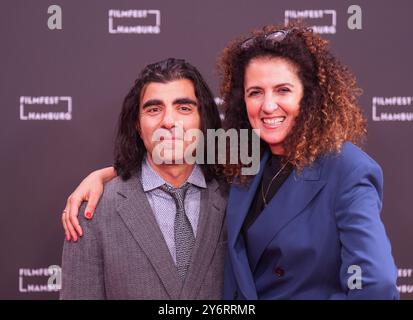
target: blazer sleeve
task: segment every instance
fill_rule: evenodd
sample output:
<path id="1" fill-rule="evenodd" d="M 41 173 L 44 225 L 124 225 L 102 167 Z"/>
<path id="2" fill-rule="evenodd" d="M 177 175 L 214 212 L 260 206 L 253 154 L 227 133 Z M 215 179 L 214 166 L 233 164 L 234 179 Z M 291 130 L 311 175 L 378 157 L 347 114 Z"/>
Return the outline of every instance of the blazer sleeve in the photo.
<path id="1" fill-rule="evenodd" d="M 63 248 L 62 263 L 62 287 L 60 293 L 60 300 L 69 299 L 73 300 L 76 299 L 105 299 L 103 260 L 101 246 L 98 240 L 96 226 L 96 219 L 86 220 L 83 215 L 79 215 L 80 223 L 84 232 L 82 237 L 79 237 L 77 242 L 69 242 L 65 240 Z M 86 204 L 84 204 L 78 212 L 84 212 Z M 99 207 L 96 210 L 96 217 L 99 217 Z"/>
<path id="2" fill-rule="evenodd" d="M 341 256 L 342 262 L 340 270 L 340 277 L 341 285 L 348 299 L 399 299 L 399 294 L 396 286 L 397 270 L 392 256 L 390 243 L 387 237 L 380 215 L 382 204 L 383 174 L 379 165 L 370 159 L 361 159 L 358 164 L 343 174 L 338 189 L 336 197 L 336 217 L 340 240 L 342 244 Z"/>

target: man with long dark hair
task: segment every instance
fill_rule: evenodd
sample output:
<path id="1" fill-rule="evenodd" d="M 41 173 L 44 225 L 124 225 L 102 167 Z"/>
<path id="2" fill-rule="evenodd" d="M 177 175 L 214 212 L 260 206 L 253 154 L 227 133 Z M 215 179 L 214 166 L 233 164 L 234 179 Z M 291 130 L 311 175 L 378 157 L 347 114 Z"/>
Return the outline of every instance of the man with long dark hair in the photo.
<path id="1" fill-rule="evenodd" d="M 180 145 L 185 149 L 190 143 L 182 137 L 187 131 L 198 130 L 203 133 L 208 129 L 218 129 L 221 125 L 219 114 L 212 93 L 196 68 L 183 60 L 168 59 L 145 67 L 126 97 L 121 111 L 115 147 L 115 169 L 118 177 L 107 184 L 102 198 L 96 208 L 96 218 L 92 220 L 81 219 L 84 236 L 76 243 L 65 241 L 63 253 L 63 280 L 61 294 L 61 299 L 221 299 L 223 289 L 223 264 L 226 245 L 226 230 L 223 226 L 226 201 L 225 187 L 217 181 L 217 171 L 214 165 L 189 163 L 176 152 Z M 163 163 L 154 158 L 155 150 L 162 142 L 171 152 L 163 151 Z M 153 138 L 159 130 L 168 133 L 168 138 L 158 139 Z"/>

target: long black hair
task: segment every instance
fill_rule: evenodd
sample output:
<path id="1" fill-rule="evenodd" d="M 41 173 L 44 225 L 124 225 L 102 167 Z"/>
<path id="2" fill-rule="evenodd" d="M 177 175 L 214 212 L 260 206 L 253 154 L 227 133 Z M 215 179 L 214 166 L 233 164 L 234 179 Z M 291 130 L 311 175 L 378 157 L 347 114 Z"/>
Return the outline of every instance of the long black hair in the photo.
<path id="1" fill-rule="evenodd" d="M 122 110 L 119 117 L 118 128 L 115 144 L 115 161 L 114 166 L 117 173 L 123 180 L 127 180 L 140 169 L 146 150 L 143 142 L 137 131 L 137 126 L 139 114 L 139 107 L 142 89 L 149 83 L 154 82 L 161 83 L 165 83 L 176 80 L 185 79 L 189 80 L 193 83 L 198 103 L 199 112 L 201 121 L 201 130 L 206 138 L 208 129 L 217 129 L 221 128 L 221 121 L 218 109 L 214 100 L 213 94 L 199 72 L 194 66 L 182 59 L 169 58 L 146 66 L 141 72 L 124 100 Z M 215 165 L 206 164 L 207 144 L 205 143 L 204 156 L 205 154 L 204 164 L 200 165 L 207 181 L 217 177 L 217 170 Z"/>

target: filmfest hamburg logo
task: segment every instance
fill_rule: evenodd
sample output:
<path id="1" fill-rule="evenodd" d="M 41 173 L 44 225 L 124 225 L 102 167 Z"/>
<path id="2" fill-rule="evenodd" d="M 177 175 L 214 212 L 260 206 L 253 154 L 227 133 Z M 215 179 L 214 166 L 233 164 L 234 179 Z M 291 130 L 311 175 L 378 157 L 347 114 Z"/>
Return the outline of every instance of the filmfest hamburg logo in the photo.
<path id="1" fill-rule="evenodd" d="M 413 96 L 398 96 L 382 97 L 376 96 L 372 98 L 372 120 L 377 122 L 382 121 L 413 121 L 413 112 L 412 108 Z"/>
<path id="2" fill-rule="evenodd" d="M 398 271 L 398 283 L 397 287 L 398 291 L 402 294 L 413 295 L 413 281 L 412 283 L 413 277 L 413 268 L 409 267 L 411 268 L 399 268 Z"/>
<path id="3" fill-rule="evenodd" d="M 293 10 L 289 9 L 284 11 L 284 20 L 286 25 L 292 20 L 299 19 L 303 19 L 307 20 L 307 24 L 312 28 L 313 32 L 321 34 L 336 34 L 337 16 L 336 10 L 329 9 L 327 10 Z"/>
<path id="4" fill-rule="evenodd" d="M 72 120 L 72 97 L 66 96 L 20 96 L 20 120 Z"/>
<path id="5" fill-rule="evenodd" d="M 160 34 L 160 28 L 161 24 L 160 15 L 161 15 L 160 10 L 133 10 L 135 9 L 126 10 L 110 9 L 108 12 L 109 19 L 108 21 L 110 34 Z"/>
<path id="6" fill-rule="evenodd" d="M 223 110 L 222 108 L 223 102 L 224 102 L 222 98 L 218 97 L 215 97 L 214 100 L 218 107 L 221 120 L 223 121 L 225 119 L 225 115 Z"/>
<path id="7" fill-rule="evenodd" d="M 18 275 L 19 273 L 19 289 L 18 287 L 20 293 L 43 292 L 57 292 L 61 290 L 62 280 L 62 270 L 60 266 L 56 265 L 52 265 L 46 268 L 19 268 Z"/>

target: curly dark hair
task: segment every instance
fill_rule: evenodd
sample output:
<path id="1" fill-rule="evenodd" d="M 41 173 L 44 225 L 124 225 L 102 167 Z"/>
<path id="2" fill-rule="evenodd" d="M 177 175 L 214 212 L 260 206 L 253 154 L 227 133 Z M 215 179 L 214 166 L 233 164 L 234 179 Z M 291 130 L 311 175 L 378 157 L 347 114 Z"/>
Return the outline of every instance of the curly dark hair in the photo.
<path id="1" fill-rule="evenodd" d="M 302 21 L 285 26 L 278 25 L 266 26 L 259 30 L 253 31 L 251 35 L 241 37 L 231 42 L 223 51 L 218 61 L 218 69 L 222 79 L 220 90 L 224 101 L 223 108 L 225 113 L 224 128 L 251 129 L 244 100 L 244 75 L 246 67 L 252 59 L 260 57 L 275 57 L 282 58 L 294 65 L 304 89 L 303 97 L 300 102 L 300 111 L 295 121 L 294 126 L 283 143 L 284 150 L 283 161 L 288 161 L 300 172 L 306 166 L 311 165 L 318 157 L 331 152 L 339 152 L 345 141 L 350 141 L 358 145 L 362 143 L 366 134 L 366 121 L 357 103 L 357 98 L 361 93 L 351 72 L 330 53 L 328 46 L 328 42 L 304 26 Z M 246 177 L 241 175 L 242 165 L 240 161 L 235 165 L 226 165 L 223 172 L 231 182 L 236 177 L 242 181 L 247 181 Z M 278 30 L 284 30 L 288 33 L 282 41 L 269 41 L 268 35 Z"/>
<path id="2" fill-rule="evenodd" d="M 213 94 L 199 72 L 194 66 L 182 59 L 169 58 L 165 60 L 148 65 L 142 70 L 123 102 L 123 106 L 119 117 L 117 134 L 115 142 L 115 159 L 114 166 L 117 173 L 123 180 L 127 180 L 141 168 L 141 164 L 146 151 L 143 141 L 139 135 L 137 129 L 141 93 L 145 86 L 151 82 L 164 83 L 176 80 L 185 79 L 189 80 L 193 83 L 196 97 L 199 103 L 198 105 L 201 122 L 201 130 L 206 137 L 206 129 L 217 129 L 221 128 L 221 121 L 218 109 L 214 100 Z M 213 178 L 218 178 L 217 170 L 213 164 L 200 164 L 201 168 L 208 182 Z M 204 155 L 207 155 L 205 143 Z M 206 158 L 204 163 L 207 163 Z"/>

